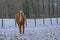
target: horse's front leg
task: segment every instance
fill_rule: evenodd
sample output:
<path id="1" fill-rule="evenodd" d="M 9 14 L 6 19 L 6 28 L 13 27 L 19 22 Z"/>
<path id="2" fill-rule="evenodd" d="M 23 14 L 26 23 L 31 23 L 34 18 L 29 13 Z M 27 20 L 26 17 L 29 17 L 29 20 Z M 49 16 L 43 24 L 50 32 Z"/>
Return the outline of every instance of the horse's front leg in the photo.
<path id="1" fill-rule="evenodd" d="M 23 24 L 23 26 L 23 33 L 24 35 L 24 30 L 25 28 Z"/>
<path id="2" fill-rule="evenodd" d="M 19 25 L 19 31 L 21 34 L 22 30 L 21 25 Z"/>

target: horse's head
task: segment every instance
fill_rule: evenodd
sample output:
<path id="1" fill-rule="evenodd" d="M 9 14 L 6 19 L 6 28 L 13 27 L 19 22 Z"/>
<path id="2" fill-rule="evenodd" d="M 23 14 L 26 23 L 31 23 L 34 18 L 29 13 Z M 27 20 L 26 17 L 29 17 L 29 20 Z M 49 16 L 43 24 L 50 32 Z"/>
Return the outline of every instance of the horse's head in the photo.
<path id="1" fill-rule="evenodd" d="M 24 15 L 24 12 L 21 10 L 18 12 L 23 15 Z"/>

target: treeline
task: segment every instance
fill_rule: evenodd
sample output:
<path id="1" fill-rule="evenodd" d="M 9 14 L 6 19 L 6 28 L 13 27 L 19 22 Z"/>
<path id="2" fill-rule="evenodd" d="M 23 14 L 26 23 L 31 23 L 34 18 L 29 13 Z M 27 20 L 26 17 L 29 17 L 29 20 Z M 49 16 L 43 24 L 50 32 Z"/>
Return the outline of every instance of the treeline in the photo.
<path id="1" fill-rule="evenodd" d="M 15 18 L 15 15 L 17 11 L 22 10 L 23 10 L 27 18 L 46 18 L 50 17 L 48 18 L 55 17 L 60 17 L 60 0 L 0 0 L 0 18 L 3 18 L 1 17 L 6 18 Z"/>

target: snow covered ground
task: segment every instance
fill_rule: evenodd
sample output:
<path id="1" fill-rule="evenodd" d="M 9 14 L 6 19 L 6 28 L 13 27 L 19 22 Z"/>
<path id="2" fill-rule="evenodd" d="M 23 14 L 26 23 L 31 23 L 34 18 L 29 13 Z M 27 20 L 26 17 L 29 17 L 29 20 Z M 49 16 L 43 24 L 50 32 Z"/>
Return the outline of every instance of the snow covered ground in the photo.
<path id="1" fill-rule="evenodd" d="M 0 40 L 2 39 L 3 40 L 22 40 L 20 39 L 25 40 L 60 40 L 60 27 L 53 27 L 45 28 L 36 27 L 32 28 L 25 28 L 25 34 L 20 34 L 19 36 L 19 33 L 18 28 L 14 28 L 13 30 L 13 28 L 5 29 L 0 29 Z"/>
<path id="2" fill-rule="evenodd" d="M 19 36 L 19 33 L 18 26 L 15 26 L 15 20 L 13 19 L 4 19 L 4 27 L 1 26 L 2 21 L 1 20 L 0 18 L 0 40 L 60 40 L 60 18 L 58 18 L 58 25 L 57 22 L 56 18 L 52 18 L 52 24 L 50 24 L 50 18 L 46 18 L 45 20 L 44 18 L 45 24 L 43 24 L 43 19 L 36 19 L 36 25 L 35 27 L 35 23 L 34 19 L 27 19 L 27 25 L 25 29 L 25 34 L 20 34 Z"/>

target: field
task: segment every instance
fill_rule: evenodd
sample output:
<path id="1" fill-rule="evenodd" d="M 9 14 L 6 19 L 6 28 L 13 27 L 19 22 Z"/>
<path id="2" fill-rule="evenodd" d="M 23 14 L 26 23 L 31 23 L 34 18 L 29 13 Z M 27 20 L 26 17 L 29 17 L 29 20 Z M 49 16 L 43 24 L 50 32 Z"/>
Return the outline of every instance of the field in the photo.
<path id="1" fill-rule="evenodd" d="M 52 24 L 50 24 L 50 21 L 46 21 L 50 19 L 43 19 L 45 20 L 45 24 L 44 25 L 42 19 L 35 19 L 38 20 L 37 22 L 36 20 L 36 27 L 34 21 L 33 22 L 34 19 L 27 19 L 27 26 L 25 25 L 26 26 L 25 30 L 25 34 L 19 34 L 18 26 L 15 26 L 15 22 L 14 19 L 4 19 L 4 26 L 2 28 L 1 23 L 1 19 L 0 22 L 0 40 L 60 40 L 60 21 L 58 19 L 58 24 L 57 24 L 55 19 L 56 18 L 52 19 Z"/>

